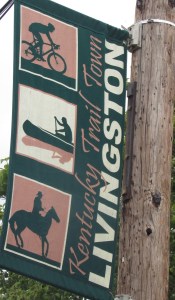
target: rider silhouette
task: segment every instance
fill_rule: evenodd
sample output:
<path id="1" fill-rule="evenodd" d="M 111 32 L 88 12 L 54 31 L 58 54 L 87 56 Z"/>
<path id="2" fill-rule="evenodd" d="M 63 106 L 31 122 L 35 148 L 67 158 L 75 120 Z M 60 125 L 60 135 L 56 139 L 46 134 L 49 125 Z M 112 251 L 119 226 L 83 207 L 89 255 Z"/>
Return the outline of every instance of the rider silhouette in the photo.
<path id="1" fill-rule="evenodd" d="M 42 192 L 40 191 L 39 190 L 34 200 L 34 203 L 32 212 L 33 216 L 36 216 L 38 218 L 40 215 L 41 217 L 40 212 L 40 211 L 44 211 L 44 207 L 43 209 L 41 200 L 42 196 Z"/>
<path id="2" fill-rule="evenodd" d="M 64 117 L 62 117 L 62 123 L 55 117 L 54 117 L 56 122 L 61 126 L 64 128 L 57 130 L 56 128 L 55 132 L 57 136 L 61 138 L 70 143 L 72 143 L 72 131 L 70 127 L 67 122 L 67 119 Z M 65 135 L 59 134 L 59 132 L 63 132 L 64 134 Z"/>
<path id="3" fill-rule="evenodd" d="M 35 38 L 38 42 L 39 50 L 39 59 L 43 61 L 45 61 L 45 59 L 43 57 L 43 43 L 44 45 L 43 39 L 41 35 L 41 34 L 45 34 L 52 45 L 54 45 L 54 44 L 51 37 L 50 38 L 50 33 L 54 31 L 55 29 L 55 27 L 50 23 L 47 24 L 49 25 L 45 25 L 41 23 L 32 23 L 29 27 L 29 31 L 33 34 L 34 40 Z"/>

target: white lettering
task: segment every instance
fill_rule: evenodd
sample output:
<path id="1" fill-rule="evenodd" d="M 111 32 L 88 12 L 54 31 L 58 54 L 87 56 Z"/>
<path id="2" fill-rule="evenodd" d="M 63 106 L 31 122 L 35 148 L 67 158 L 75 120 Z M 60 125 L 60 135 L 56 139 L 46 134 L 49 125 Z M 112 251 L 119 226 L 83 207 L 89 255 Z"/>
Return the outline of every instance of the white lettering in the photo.
<path id="1" fill-rule="evenodd" d="M 106 54 L 105 57 L 105 62 L 110 65 L 118 67 L 123 69 L 124 68 L 124 64 L 123 61 L 119 60 L 118 60 L 115 58 L 124 54 L 124 47 L 122 46 L 117 45 L 113 43 L 109 43 L 108 41 L 105 41 L 105 45 L 108 50 L 112 50 L 112 51 Z"/>
<path id="2" fill-rule="evenodd" d="M 99 247 L 94 246 L 93 249 L 93 255 L 94 255 L 105 260 L 109 262 L 112 262 L 113 256 L 113 254 L 104 250 L 99 248 Z"/>
<path id="3" fill-rule="evenodd" d="M 120 167 L 120 154 L 119 149 L 112 145 L 110 146 L 108 144 L 104 144 L 102 151 L 102 157 L 104 165 L 108 170 L 109 171 L 113 173 L 118 172 L 118 171 Z M 112 162 L 111 163 L 107 157 L 108 156 L 114 161 Z M 110 149 L 108 148 L 110 147 Z"/>
<path id="4" fill-rule="evenodd" d="M 90 281 L 97 284 L 102 286 L 106 288 L 109 288 L 111 273 L 111 267 L 108 265 L 107 264 L 104 277 L 98 275 L 94 273 L 90 272 L 89 277 L 89 281 Z"/>
<path id="5" fill-rule="evenodd" d="M 100 203 L 98 205 L 98 211 L 103 213 L 115 219 L 117 218 L 117 211 L 114 209 L 104 204 Z"/>
<path id="6" fill-rule="evenodd" d="M 119 188 L 119 180 L 116 178 L 104 172 L 101 172 L 102 177 L 106 180 L 105 181 L 109 183 L 109 184 L 100 188 L 100 197 L 109 201 L 117 205 L 118 203 L 118 197 L 114 196 L 111 192 Z"/>
<path id="7" fill-rule="evenodd" d="M 117 121 L 113 121 L 110 125 L 110 119 L 108 118 L 107 117 L 104 121 L 104 132 L 105 136 L 108 140 L 112 140 L 115 134 L 115 133 L 117 129 L 117 136 L 115 136 L 115 144 L 119 144 L 121 143 L 122 135 L 122 130 L 120 125 Z"/>
<path id="8" fill-rule="evenodd" d="M 114 241 L 114 233 L 115 233 L 114 229 L 109 226 L 105 220 L 98 214 L 97 215 L 97 223 L 108 233 L 96 233 L 95 236 L 95 243 L 98 242 L 105 242 Z"/>
<path id="9" fill-rule="evenodd" d="M 106 69 L 105 72 L 105 85 L 107 90 L 112 93 L 118 95 L 122 94 L 124 87 L 123 77 L 122 77 L 121 73 L 117 70 L 110 69 Z M 113 81 L 115 80 L 113 79 L 116 79 L 118 84 L 119 85 L 115 84 L 114 86 L 114 82 L 113 83 L 112 85 L 110 82 L 109 83 L 111 76 L 113 80 L 110 80 Z"/>
<path id="10" fill-rule="evenodd" d="M 107 115 L 109 115 L 109 109 L 111 109 L 120 114 L 121 116 L 123 113 L 123 107 L 119 105 L 115 102 L 111 101 L 109 98 L 109 93 L 105 92 L 104 97 L 104 113 Z"/>

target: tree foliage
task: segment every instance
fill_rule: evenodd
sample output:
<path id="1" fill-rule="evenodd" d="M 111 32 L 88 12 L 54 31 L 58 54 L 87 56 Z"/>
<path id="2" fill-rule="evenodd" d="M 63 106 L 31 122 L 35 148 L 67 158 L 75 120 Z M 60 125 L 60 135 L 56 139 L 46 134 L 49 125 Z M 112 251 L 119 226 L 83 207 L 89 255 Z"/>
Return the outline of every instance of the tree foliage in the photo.
<path id="1" fill-rule="evenodd" d="M 170 277 L 169 284 L 169 300 L 175 300 L 175 283 L 174 285 L 175 279 L 175 115 L 174 113 L 173 126 L 174 130 L 173 135 L 173 140 L 172 159 L 172 183 L 171 202 L 171 206 L 170 225 L 170 266 L 169 273 Z"/>
<path id="2" fill-rule="evenodd" d="M 7 158 L 0 160 L 0 164 L 4 167 L 0 168 L 0 197 L 5 197 L 7 189 L 7 181 L 8 175 L 9 163 L 8 165 L 9 159 Z"/>
<path id="3" fill-rule="evenodd" d="M 5 299 L 12 300 L 49 300 L 63 300 L 68 299 L 66 300 L 81 299 L 74 296 L 76 295 L 71 295 L 70 293 L 62 291 L 57 288 L 51 286 L 26 277 L 15 273 L 10 272 L 9 274 L 9 278 L 5 280 L 5 283 L 3 283 L 5 298 Z"/>
<path id="4" fill-rule="evenodd" d="M 78 296 L 77 296 L 68 292 L 64 291 L 50 285 L 42 283 L 19 274 L 11 272 L 7 272 L 6 270 L 1 270 L 0 275 L 0 299 L 11 300 L 49 300 L 79 300 L 83 298 Z"/>

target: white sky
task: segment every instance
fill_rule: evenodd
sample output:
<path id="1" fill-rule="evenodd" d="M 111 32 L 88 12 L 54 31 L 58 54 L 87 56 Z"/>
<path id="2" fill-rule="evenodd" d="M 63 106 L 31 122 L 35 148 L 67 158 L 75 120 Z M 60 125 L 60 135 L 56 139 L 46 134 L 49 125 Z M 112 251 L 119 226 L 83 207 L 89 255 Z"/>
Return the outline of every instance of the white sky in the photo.
<path id="1" fill-rule="evenodd" d="M 9 156 L 10 147 L 11 127 L 12 94 L 13 76 L 13 15 L 14 11 L 13 6 L 8 12 L 3 19 L 0 20 L 0 39 L 1 43 L 0 52 L 0 119 L 0 159 L 4 158 Z M 134 19 L 135 11 L 136 0 L 106 0 L 108 1 L 90 0 L 86 1 L 80 0 L 56 0 L 53 2 L 56 2 L 94 18 L 119 28 L 121 28 L 121 24 L 122 25 L 127 28 L 134 23 Z M 130 71 L 130 54 L 128 57 L 128 78 Z M 6 0 L 0 0 L 0 8 L 8 1 Z"/>

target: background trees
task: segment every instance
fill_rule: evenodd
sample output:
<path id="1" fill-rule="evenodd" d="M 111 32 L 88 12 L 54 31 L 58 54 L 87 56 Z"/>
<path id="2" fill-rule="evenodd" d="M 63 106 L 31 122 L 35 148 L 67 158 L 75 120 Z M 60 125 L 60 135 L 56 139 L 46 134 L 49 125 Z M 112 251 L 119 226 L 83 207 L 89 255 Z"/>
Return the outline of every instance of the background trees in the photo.
<path id="1" fill-rule="evenodd" d="M 4 165 L 2 166 L 4 167 L 0 168 L 0 197 L 5 197 L 7 188 L 7 180 L 8 176 L 9 162 L 8 164 L 9 160 L 8 158 L 4 158 L 6 159 L 2 159 L 1 158 L 0 163 Z"/>
<path id="2" fill-rule="evenodd" d="M 174 113 L 173 126 L 174 130 L 173 135 L 173 140 L 172 159 L 172 183 L 171 202 L 171 209 L 170 222 L 171 222 L 170 229 L 171 227 L 170 234 L 170 272 L 169 291 L 169 300 L 174 300 L 175 298 L 175 283 L 174 285 L 175 279 L 175 111 Z"/>

